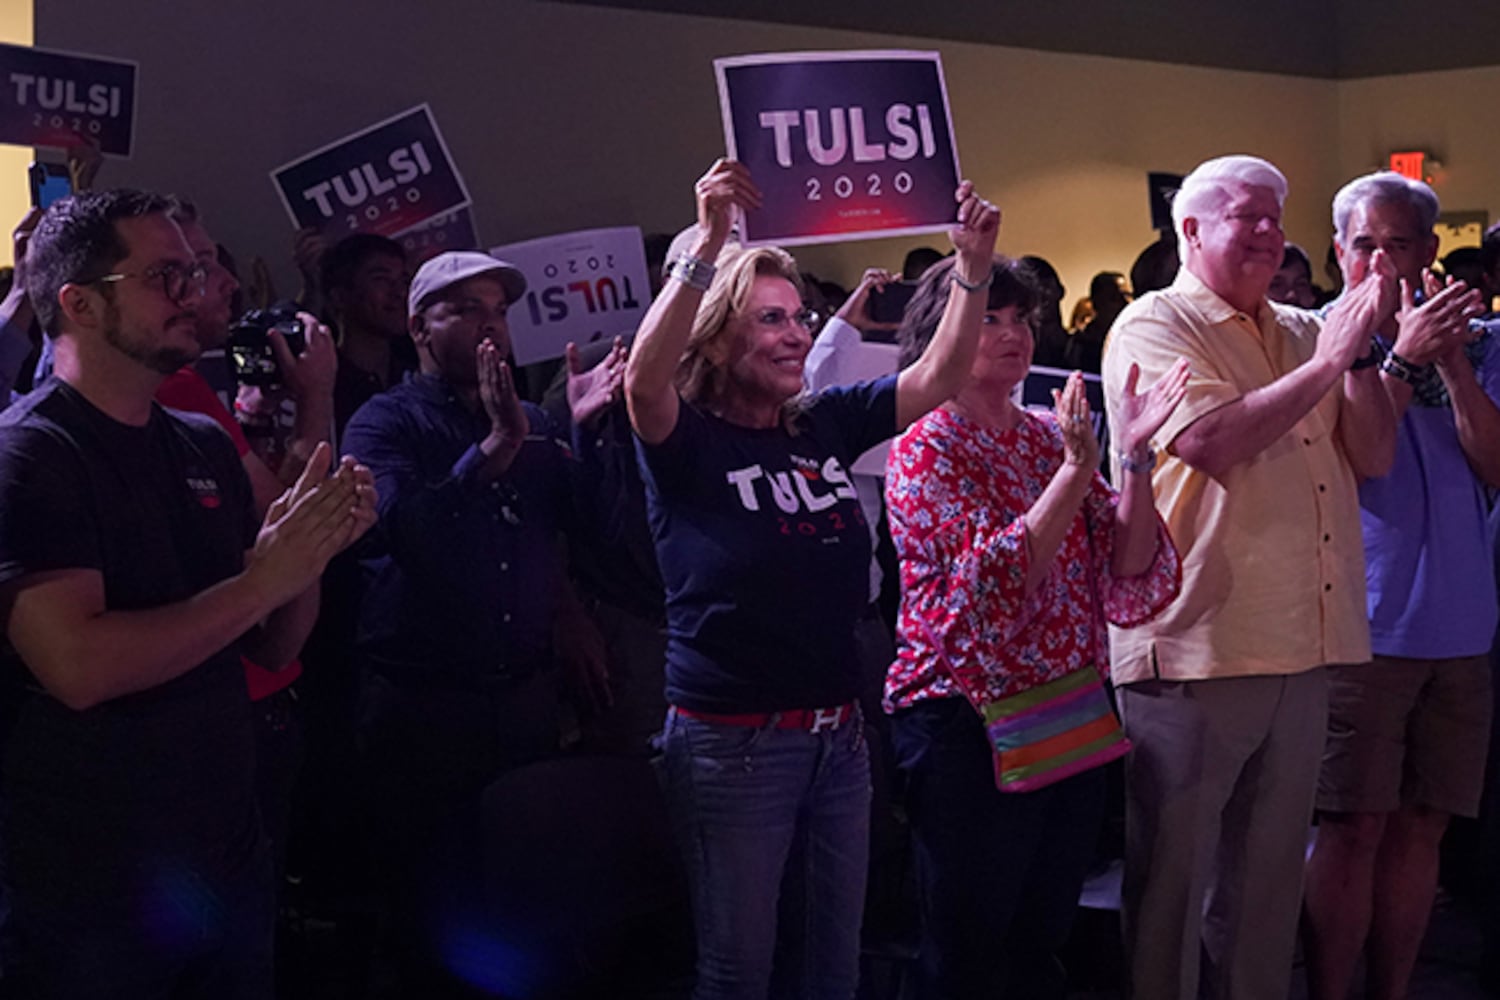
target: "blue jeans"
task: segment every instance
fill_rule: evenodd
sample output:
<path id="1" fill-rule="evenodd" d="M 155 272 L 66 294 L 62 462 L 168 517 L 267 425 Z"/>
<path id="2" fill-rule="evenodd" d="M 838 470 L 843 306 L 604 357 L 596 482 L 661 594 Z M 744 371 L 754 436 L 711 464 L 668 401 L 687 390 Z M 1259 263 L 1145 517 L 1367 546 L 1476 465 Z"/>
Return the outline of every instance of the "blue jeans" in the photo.
<path id="1" fill-rule="evenodd" d="M 677 835 L 684 852 L 697 929 L 698 963 L 695 999 L 784 997 L 831 1000 L 853 997 L 857 985 L 861 917 L 865 894 L 871 790 L 868 754 L 859 712 L 837 730 L 818 732 L 713 724 L 669 710 L 663 741 L 663 780 Z"/>
<path id="2" fill-rule="evenodd" d="M 963 1000 L 974 997 L 1012 997 L 1027 1000 L 1063 1000 L 1068 979 L 1057 955 L 1068 939 L 1081 888 L 1097 844 L 1105 806 L 1104 769 L 1096 768 L 1028 793 L 1002 793 L 996 789 L 990 744 L 979 716 L 963 697 L 927 700 L 892 715 L 892 736 L 898 764 L 908 775 L 907 806 L 913 829 L 923 914 L 922 959 L 925 997 L 935 1000 Z"/>

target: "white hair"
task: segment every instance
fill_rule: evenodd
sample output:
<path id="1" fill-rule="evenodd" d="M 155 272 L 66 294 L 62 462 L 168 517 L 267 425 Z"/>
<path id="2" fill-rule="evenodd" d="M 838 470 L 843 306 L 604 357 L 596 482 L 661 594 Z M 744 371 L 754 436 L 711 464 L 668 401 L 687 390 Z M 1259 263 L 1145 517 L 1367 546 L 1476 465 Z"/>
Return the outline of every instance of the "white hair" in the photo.
<path id="1" fill-rule="evenodd" d="M 1333 223 L 1338 244 L 1345 247 L 1349 219 L 1355 207 L 1371 202 L 1394 202 L 1408 204 L 1417 215 L 1419 229 L 1422 235 L 1431 235 L 1441 208 L 1437 196 L 1427 184 L 1391 171 L 1380 171 L 1354 179 L 1342 187 L 1334 197 L 1332 208 Z"/>
<path id="2" fill-rule="evenodd" d="M 1221 206 L 1230 199 L 1232 188 L 1238 186 L 1268 187 L 1275 195 L 1279 206 L 1283 206 L 1288 192 L 1288 181 L 1278 168 L 1264 159 L 1248 155 L 1227 155 L 1203 162 L 1185 177 L 1171 204 L 1174 227 L 1178 237 L 1179 253 L 1185 257 L 1188 243 L 1184 229 L 1185 219 L 1198 217 Z"/>

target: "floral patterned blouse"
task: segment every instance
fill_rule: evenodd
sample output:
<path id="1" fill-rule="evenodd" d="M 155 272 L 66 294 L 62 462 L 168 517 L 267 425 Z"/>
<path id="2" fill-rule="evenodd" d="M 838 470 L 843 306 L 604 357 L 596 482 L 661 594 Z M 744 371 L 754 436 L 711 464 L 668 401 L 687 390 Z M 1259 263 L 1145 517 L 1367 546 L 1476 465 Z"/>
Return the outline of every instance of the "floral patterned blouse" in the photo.
<path id="1" fill-rule="evenodd" d="M 1040 496 L 1065 457 L 1061 434 L 1051 414 L 1026 413 L 1013 430 L 988 428 L 943 408 L 918 419 L 893 446 L 888 460 L 886 491 L 891 531 L 901 568 L 902 600 L 898 626 L 898 656 L 888 672 L 885 691 L 887 712 L 927 699 L 968 695 L 982 703 L 1017 694 L 1091 664 L 1108 676 L 1107 622 L 1126 627 L 1148 620 L 1167 606 L 1180 590 L 1181 566 L 1165 525 L 1158 520 L 1158 545 L 1149 569 L 1138 576 L 1116 579 L 1110 573 L 1117 495 L 1098 473 L 1060 546 L 1044 583 L 1027 598 L 1028 548 L 1024 515 Z"/>

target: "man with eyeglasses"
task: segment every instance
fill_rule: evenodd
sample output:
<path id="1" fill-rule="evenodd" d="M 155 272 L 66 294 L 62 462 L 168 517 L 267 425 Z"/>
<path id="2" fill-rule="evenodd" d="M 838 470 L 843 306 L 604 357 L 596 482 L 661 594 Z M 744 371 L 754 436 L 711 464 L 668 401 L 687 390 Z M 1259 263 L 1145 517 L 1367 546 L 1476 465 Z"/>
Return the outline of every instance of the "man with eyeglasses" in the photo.
<path id="1" fill-rule="evenodd" d="M 273 906 L 269 862 L 253 795 L 253 741 L 239 653 L 279 665 L 295 656 L 317 612 L 317 579 L 328 559 L 366 531 L 375 519 L 370 473 L 347 459 L 334 470 L 326 444 L 317 449 L 297 483 L 275 501 L 257 530 L 248 484 L 231 444 L 209 419 L 169 412 L 152 401 L 163 378 L 196 358 L 201 350 L 197 316 L 206 276 L 160 196 L 125 190 L 86 193 L 54 203 L 31 238 L 25 279 L 39 322 L 56 346 L 55 376 L 0 417 L 0 598 L 8 609 L 5 662 L 9 693 L 2 762 L 5 867 L 12 891 L 18 996 L 270 998 Z"/>
<path id="2" fill-rule="evenodd" d="M 1491 646 L 1497 625 L 1497 597 L 1489 544 L 1488 493 L 1500 485 L 1500 352 L 1494 333 L 1474 321 L 1489 308 L 1485 296 L 1458 280 L 1444 285 L 1429 270 L 1437 255 L 1439 199 L 1427 183 L 1382 171 L 1349 181 L 1333 201 L 1335 245 L 1347 288 L 1358 288 L 1378 251 L 1391 259 L 1402 283 L 1402 308 L 1376 332 L 1380 379 L 1398 418 L 1397 458 L 1389 474 L 1359 484 L 1372 658 L 1331 668 L 1326 746 L 1318 790 L 1319 824 L 1308 866 L 1304 929 L 1311 1000 L 1343 1000 L 1349 993 L 1362 949 L 1365 955 L 1365 995 L 1376 1000 L 1406 996 L 1437 888 L 1441 844 L 1451 816 L 1479 814 L 1491 715 Z"/>
<path id="3" fill-rule="evenodd" d="M 559 751 L 558 666 L 587 665 L 591 682 L 601 684 L 603 655 L 592 627 L 579 613 L 563 568 L 557 538 L 570 510 L 569 451 L 563 436 L 540 408 L 521 402 L 512 379 L 507 309 L 525 293 L 521 271 L 484 253 L 465 251 L 439 254 L 417 270 L 408 292 L 409 330 L 419 356 L 419 371 L 359 408 L 346 429 L 345 447 L 373 470 L 380 493 L 380 525 L 365 555 L 368 584 L 361 609 L 357 648 L 366 670 L 360 717 L 373 805 L 378 868 L 389 876 L 408 990 L 428 971 L 423 934 L 443 917 L 431 908 L 452 900 L 453 890 L 425 868 L 436 835 L 504 769 Z M 578 650 L 579 641 L 591 638 L 594 648 Z"/>

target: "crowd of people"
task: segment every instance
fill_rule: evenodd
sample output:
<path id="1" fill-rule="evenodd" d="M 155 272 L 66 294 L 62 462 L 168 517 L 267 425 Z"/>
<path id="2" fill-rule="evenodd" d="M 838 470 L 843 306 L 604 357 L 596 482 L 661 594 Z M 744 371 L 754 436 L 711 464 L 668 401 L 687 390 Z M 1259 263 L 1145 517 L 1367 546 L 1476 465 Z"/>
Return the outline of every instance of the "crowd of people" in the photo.
<path id="1" fill-rule="evenodd" d="M 554 369 L 515 367 L 507 314 L 528 288 L 520 269 L 474 249 L 412 261 L 400 243 L 374 234 L 296 237 L 302 295 L 265 313 L 191 202 L 133 189 L 82 190 L 23 221 L 0 321 L 0 592 L 6 612 L 0 726 L 0 840 L 4 876 L 0 995 L 23 997 L 255 997 L 276 994 L 278 914 L 309 910 L 366 927 L 369 995 L 536 995 L 479 974 L 453 941 L 482 882 L 485 791 L 506 775 L 560 757 L 654 758 L 693 917 L 696 998 L 857 995 L 871 846 L 894 823 L 914 864 L 923 996 L 1064 998 L 1063 954 L 1108 810 L 1107 781 L 1123 767 L 1125 989 L 1140 1000 L 1286 997 L 1300 926 L 1312 998 L 1343 1000 L 1363 957 L 1368 996 L 1404 997 L 1438 884 L 1439 849 L 1450 818 L 1480 813 L 1489 747 L 1497 599 L 1490 518 L 1500 474 L 1499 232 L 1436 265 L 1438 199 L 1427 185 L 1385 172 L 1350 180 L 1331 205 L 1340 294 L 1319 293 L 1307 255 L 1281 231 L 1288 180 L 1265 159 L 1230 155 L 1198 165 L 1172 201 L 1173 227 L 1125 273 L 1095 276 L 1087 321 L 1063 324 L 1064 286 L 1046 259 L 996 254 L 1001 212 L 965 181 L 955 190 L 951 253 L 916 252 L 900 275 L 872 267 L 850 294 L 803 273 L 784 249 L 740 245 L 735 220 L 762 200 L 745 166 L 720 159 L 695 183 L 696 223 L 650 243 L 659 257 L 652 304 L 634 335 L 569 350 Z M 839 371 L 865 341 L 894 342 L 900 361 L 884 378 L 852 382 Z M 1046 409 L 1018 403 L 1033 365 L 1072 369 Z M 233 381 L 224 357 L 263 342 L 265 371 Z M 1102 377 L 1108 434 L 1101 443 L 1082 373 Z M 884 476 L 856 471 L 858 457 L 890 439 Z"/>

